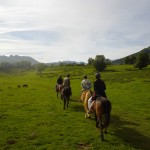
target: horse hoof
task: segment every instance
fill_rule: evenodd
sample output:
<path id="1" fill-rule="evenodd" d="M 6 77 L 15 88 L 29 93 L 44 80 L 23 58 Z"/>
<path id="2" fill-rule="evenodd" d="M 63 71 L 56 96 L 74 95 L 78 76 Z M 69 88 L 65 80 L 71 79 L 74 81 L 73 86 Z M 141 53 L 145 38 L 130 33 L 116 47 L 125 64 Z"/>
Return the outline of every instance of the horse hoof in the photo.
<path id="1" fill-rule="evenodd" d="M 101 141 L 104 141 L 104 137 L 101 135 L 100 134 Z"/>
<path id="2" fill-rule="evenodd" d="M 91 118 L 91 115 L 88 115 L 88 118 Z"/>
<path id="3" fill-rule="evenodd" d="M 87 119 L 87 115 L 85 113 L 85 119 Z"/>

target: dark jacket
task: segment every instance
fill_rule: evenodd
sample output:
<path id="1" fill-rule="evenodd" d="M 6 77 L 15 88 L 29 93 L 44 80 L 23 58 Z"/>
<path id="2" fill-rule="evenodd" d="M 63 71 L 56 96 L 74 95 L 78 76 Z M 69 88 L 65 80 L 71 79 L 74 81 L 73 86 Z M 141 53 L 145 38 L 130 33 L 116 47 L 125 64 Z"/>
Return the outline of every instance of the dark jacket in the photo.
<path id="1" fill-rule="evenodd" d="M 107 98 L 106 96 L 105 89 L 106 91 L 106 86 L 104 81 L 100 79 L 96 79 L 94 83 L 94 91 L 96 96 L 102 96 Z"/>
<path id="2" fill-rule="evenodd" d="M 62 78 L 58 78 L 57 80 L 57 84 L 63 84 L 63 79 Z"/>

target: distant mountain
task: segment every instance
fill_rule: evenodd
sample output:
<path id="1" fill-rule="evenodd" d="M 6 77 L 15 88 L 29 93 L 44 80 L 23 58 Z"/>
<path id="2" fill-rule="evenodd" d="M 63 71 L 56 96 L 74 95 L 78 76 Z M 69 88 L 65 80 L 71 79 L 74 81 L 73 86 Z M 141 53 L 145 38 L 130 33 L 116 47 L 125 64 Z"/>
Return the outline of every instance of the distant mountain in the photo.
<path id="1" fill-rule="evenodd" d="M 150 58 L 150 46 L 146 48 L 145 48 L 138 52 L 127 56 L 122 58 L 118 59 L 112 61 L 112 64 L 124 64 L 125 62 L 124 61 L 126 57 L 129 57 L 135 55 L 137 57 L 139 53 L 144 52 L 144 53 L 148 53 Z"/>
<path id="2" fill-rule="evenodd" d="M 20 56 L 16 55 L 12 56 L 14 55 L 6 56 L 2 55 L 4 56 L 0 56 L 0 63 L 5 62 L 13 63 L 22 61 L 26 61 L 31 62 L 32 65 L 36 64 L 40 63 L 39 62 L 31 57 L 27 56 Z"/>

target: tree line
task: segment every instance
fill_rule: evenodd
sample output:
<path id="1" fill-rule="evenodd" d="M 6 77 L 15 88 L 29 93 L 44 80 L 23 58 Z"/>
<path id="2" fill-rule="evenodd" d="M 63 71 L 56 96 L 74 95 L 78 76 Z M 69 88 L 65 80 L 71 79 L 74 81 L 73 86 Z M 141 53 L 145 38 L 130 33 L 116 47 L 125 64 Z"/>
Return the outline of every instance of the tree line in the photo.
<path id="1" fill-rule="evenodd" d="M 145 67 L 147 67 L 150 63 L 150 57 L 148 53 L 140 52 L 137 56 L 135 55 L 125 57 L 125 61 L 124 59 L 125 63 L 126 64 L 130 64 L 134 65 L 135 68 L 139 68 L 140 70 L 144 68 Z"/>
<path id="2" fill-rule="evenodd" d="M 11 63 L 9 62 L 1 62 L 0 65 L 0 72 L 4 72 L 9 73 L 15 71 L 26 71 L 33 70 L 37 70 L 38 73 L 40 73 L 47 67 L 48 67 L 46 64 L 42 63 L 40 63 L 32 65 L 30 61 L 20 61 L 18 62 Z"/>
<path id="3" fill-rule="evenodd" d="M 28 70 L 35 70 L 39 73 L 40 73 L 46 68 L 50 66 L 44 63 L 39 63 L 35 65 L 32 65 L 31 62 L 27 61 L 21 61 L 19 62 L 12 63 L 8 62 L 1 62 L 0 65 L 0 72 L 11 72 L 11 71 L 16 69 L 17 70 L 27 71 Z M 141 69 L 140 70 L 146 67 L 150 64 L 150 57 L 148 53 L 141 52 L 137 55 L 133 55 L 125 57 L 124 62 L 125 64 L 129 64 L 134 65 L 134 67 Z M 111 60 L 107 59 L 106 59 L 104 55 L 96 55 L 95 58 L 89 58 L 88 60 L 88 64 L 86 65 L 93 65 L 93 66 L 97 72 L 104 71 L 106 70 L 107 65 L 111 65 Z M 70 65 L 79 65 L 77 64 L 68 64 L 60 63 L 59 66 Z M 81 65 L 85 65 L 84 62 L 83 64 L 79 64 Z"/>
<path id="4" fill-rule="evenodd" d="M 124 62 L 126 64 L 130 64 L 134 65 L 135 68 L 139 68 L 139 70 L 141 70 L 145 67 L 147 67 L 150 63 L 150 58 L 148 53 L 140 52 L 137 56 L 133 55 L 129 57 L 130 56 L 125 57 Z M 95 55 L 97 56 L 93 59 L 94 58 L 89 58 L 88 61 L 88 65 L 93 65 L 93 66 L 96 70 L 97 72 L 104 71 L 106 69 L 107 65 L 111 65 L 111 60 L 107 59 L 106 59 L 104 55 Z"/>
<path id="5" fill-rule="evenodd" d="M 21 61 L 19 62 L 12 63 L 8 62 L 1 62 L 0 65 L 0 71 L 3 72 L 9 72 L 13 70 L 14 69 L 26 70 L 30 70 L 32 67 L 31 62 L 27 61 Z"/>

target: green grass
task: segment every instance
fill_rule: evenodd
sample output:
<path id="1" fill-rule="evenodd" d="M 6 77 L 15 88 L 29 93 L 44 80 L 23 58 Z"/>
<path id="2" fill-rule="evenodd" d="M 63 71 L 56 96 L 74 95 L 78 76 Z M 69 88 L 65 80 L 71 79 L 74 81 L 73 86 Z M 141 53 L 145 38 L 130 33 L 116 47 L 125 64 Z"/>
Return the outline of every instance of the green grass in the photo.
<path id="1" fill-rule="evenodd" d="M 88 75 L 89 79 L 93 82 L 95 73 L 94 69 L 88 66 L 60 67 L 46 69 L 42 75 L 39 75 L 34 72 L 28 72 L 17 74 L 0 74 L 0 143 L 0 149 L 5 150 L 57 150 L 61 149 L 76 150 L 80 150 L 84 149 L 89 150 L 107 150 L 105 149 L 114 150 L 133 150 L 137 149 L 142 150 L 149 150 L 150 134 L 149 126 L 150 122 L 150 108 L 149 110 L 150 102 L 150 87 L 149 89 L 150 81 L 150 67 L 146 68 L 141 71 L 135 69 L 131 66 L 125 66 L 122 65 L 118 66 L 109 66 L 106 71 L 102 73 L 102 77 L 105 81 L 107 86 L 106 94 L 112 103 L 111 122 L 108 130 L 108 134 L 104 136 L 105 141 L 101 142 L 99 137 L 100 131 L 95 126 L 94 116 L 92 119 L 85 119 L 83 106 L 79 99 L 81 88 L 80 83 L 84 74 Z M 70 107 L 63 111 L 63 103 L 61 99 L 56 97 L 55 86 L 57 77 L 61 74 L 61 75 L 65 76 L 67 72 L 71 74 L 71 85 L 73 94 L 70 101 L 69 106 Z M 27 88 L 21 86 L 24 84 L 28 84 Z"/>

